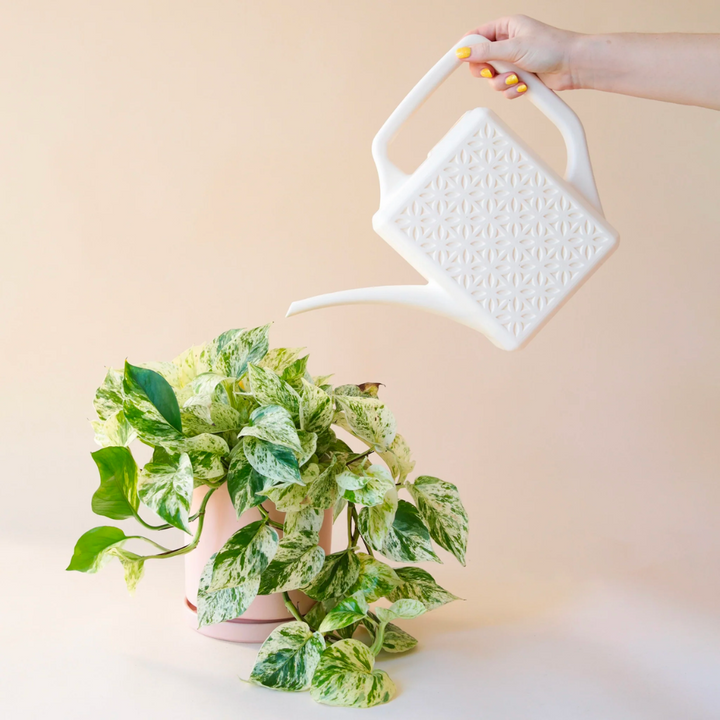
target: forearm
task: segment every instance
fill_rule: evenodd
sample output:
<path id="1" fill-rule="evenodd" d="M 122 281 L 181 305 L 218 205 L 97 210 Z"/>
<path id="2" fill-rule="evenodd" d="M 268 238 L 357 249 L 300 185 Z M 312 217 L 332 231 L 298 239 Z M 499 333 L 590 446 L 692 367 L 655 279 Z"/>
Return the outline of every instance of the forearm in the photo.
<path id="1" fill-rule="evenodd" d="M 604 35 L 581 35 L 575 41 L 572 56 L 573 83 L 575 87 L 593 89 L 677 103 L 720 109 L 720 34 L 645 34 L 621 33 Z"/>

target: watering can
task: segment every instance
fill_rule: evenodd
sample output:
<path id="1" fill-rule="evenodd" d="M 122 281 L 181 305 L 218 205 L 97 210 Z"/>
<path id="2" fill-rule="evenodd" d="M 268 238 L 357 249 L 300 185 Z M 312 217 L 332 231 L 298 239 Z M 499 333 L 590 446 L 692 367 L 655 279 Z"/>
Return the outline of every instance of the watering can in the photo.
<path id="1" fill-rule="evenodd" d="M 372 152 L 379 176 L 381 200 L 372 222 L 374 230 L 428 281 L 423 285 L 372 287 L 331 293 L 291 303 L 287 316 L 329 306 L 363 303 L 395 304 L 423 309 L 452 319 L 483 333 L 498 347 L 511 351 L 524 345 L 618 246 L 618 234 L 605 220 L 595 184 L 583 127 L 575 112 L 537 77 L 506 63 L 492 61 L 498 72 L 514 72 L 527 87 L 526 95 L 559 128 L 567 147 L 567 163 L 564 180 L 551 168 L 489 108 L 477 108 L 465 113 L 429 153 L 423 163 L 409 176 L 391 163 L 387 154 L 388 144 L 405 121 L 461 63 L 455 55 L 456 48 L 489 41 L 480 35 L 470 35 L 458 42 L 419 82 L 394 111 L 374 138 Z"/>

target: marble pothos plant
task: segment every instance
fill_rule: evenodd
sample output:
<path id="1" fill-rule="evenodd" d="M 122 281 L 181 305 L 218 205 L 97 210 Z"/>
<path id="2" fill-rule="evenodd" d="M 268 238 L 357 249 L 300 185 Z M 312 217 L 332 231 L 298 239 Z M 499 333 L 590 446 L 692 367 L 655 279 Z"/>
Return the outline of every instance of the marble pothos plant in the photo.
<path id="1" fill-rule="evenodd" d="M 173 550 L 143 535 L 130 535 L 109 524 L 89 530 L 77 542 L 68 570 L 95 573 L 114 556 L 122 564 L 128 588 L 133 592 L 147 563 L 186 554 L 196 547 L 202 534 L 206 502 L 225 483 L 238 517 L 255 507 L 261 517 L 238 530 L 206 564 L 198 591 L 198 617 L 200 626 L 240 617 L 257 595 L 281 593 L 294 620 L 278 627 L 262 645 L 250 677 L 251 682 L 280 691 L 308 691 L 316 701 L 329 705 L 369 707 L 390 701 L 396 689 L 386 672 L 374 668 L 379 652 L 403 653 L 418 643 L 394 621 L 414 618 L 458 598 L 438 585 L 427 571 L 408 563 L 439 562 L 432 540 L 464 565 L 468 531 L 468 519 L 455 485 L 431 476 L 408 479 L 415 465 L 405 439 L 396 431 L 396 419 L 378 395 L 378 383 L 332 387 L 328 376 L 312 377 L 300 349 L 268 349 L 268 326 L 247 330 L 231 330 L 200 347 L 193 347 L 172 360 L 110 370 L 95 396 L 95 438 L 101 448 L 93 454 L 101 481 L 91 500 L 94 513 L 115 520 L 133 518 L 146 530 L 180 529 L 190 537 L 186 545 Z M 347 547 L 327 556 L 319 544 L 319 533 L 327 508 L 336 520 L 343 513 L 347 524 Z M 291 601 L 288 592 L 299 589 L 318 602 L 303 616 Z M 129 446 L 136 440 L 154 449 L 151 460 L 139 469 Z M 202 484 L 208 488 L 198 512 L 191 515 L 192 490 Z M 347 431 L 362 447 L 355 450 L 335 435 L 333 425 Z M 144 505 L 164 522 L 154 526 L 141 516 Z M 283 525 L 269 517 L 271 504 L 285 514 Z"/>

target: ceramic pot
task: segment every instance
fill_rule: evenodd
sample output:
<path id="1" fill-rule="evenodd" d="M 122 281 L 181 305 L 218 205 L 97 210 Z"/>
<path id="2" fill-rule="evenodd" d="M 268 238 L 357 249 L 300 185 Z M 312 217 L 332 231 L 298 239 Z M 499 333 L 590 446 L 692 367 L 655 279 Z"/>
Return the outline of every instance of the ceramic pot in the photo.
<path id="1" fill-rule="evenodd" d="M 226 483 L 213 494 L 207 504 L 202 535 L 197 548 L 185 557 L 185 608 L 188 621 L 195 630 L 204 635 L 233 642 L 257 643 L 264 641 L 275 628 L 292 618 L 285 605 L 281 593 L 256 597 L 242 617 L 214 625 L 198 628 L 197 617 L 197 590 L 202 572 L 211 555 L 219 551 L 232 534 L 244 526 L 261 518 L 260 511 L 256 507 L 243 514 L 242 518 L 238 519 L 228 493 Z M 328 555 L 331 550 L 332 512 L 328 510 L 321 530 L 319 543 Z M 290 596 L 303 614 L 315 603 L 299 591 L 291 591 Z M 208 488 L 199 487 L 194 490 L 191 513 L 197 512 Z M 282 523 L 285 514 L 278 512 L 269 501 L 266 505 L 272 519 Z"/>

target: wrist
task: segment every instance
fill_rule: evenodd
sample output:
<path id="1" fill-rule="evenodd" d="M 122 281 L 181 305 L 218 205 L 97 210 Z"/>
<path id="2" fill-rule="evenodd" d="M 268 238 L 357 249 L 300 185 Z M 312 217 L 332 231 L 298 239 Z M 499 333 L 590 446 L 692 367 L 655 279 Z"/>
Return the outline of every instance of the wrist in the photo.
<path id="1" fill-rule="evenodd" d="M 596 52 L 597 36 L 581 34 L 577 34 L 571 43 L 569 48 L 567 61 L 569 70 L 569 77 L 571 89 L 594 89 L 595 73 L 593 70 L 592 58 Z"/>

